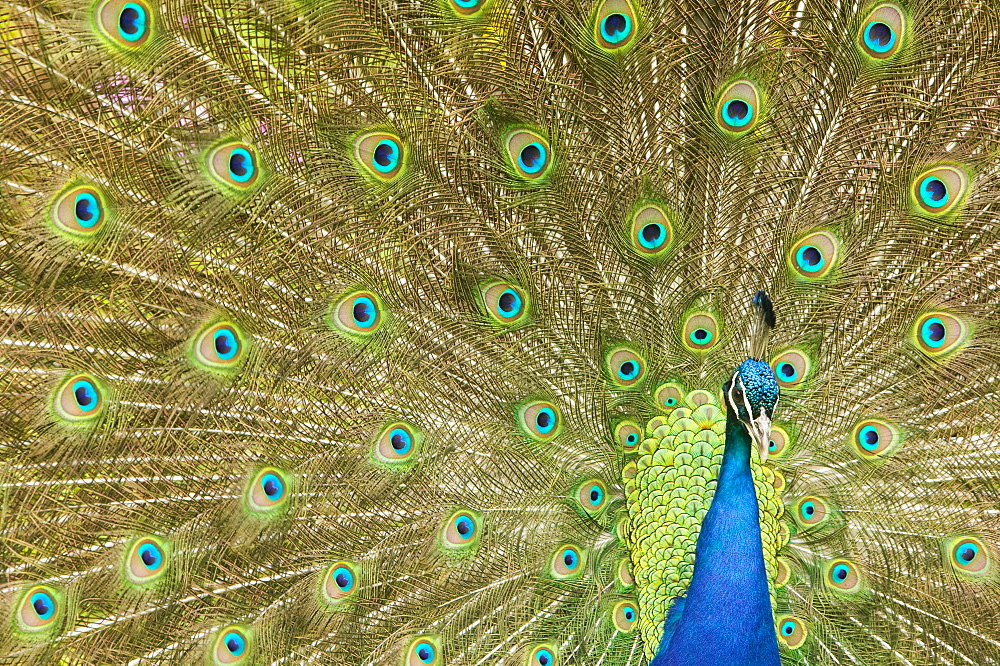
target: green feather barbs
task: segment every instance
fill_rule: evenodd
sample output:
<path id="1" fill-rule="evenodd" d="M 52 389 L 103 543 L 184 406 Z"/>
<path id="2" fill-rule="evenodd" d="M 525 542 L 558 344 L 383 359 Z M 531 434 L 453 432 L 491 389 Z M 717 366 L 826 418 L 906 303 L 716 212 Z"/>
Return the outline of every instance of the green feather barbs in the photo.
<path id="1" fill-rule="evenodd" d="M 80 240 L 94 237 L 101 230 L 108 218 L 108 205 L 100 190 L 89 185 L 76 185 L 64 190 L 54 198 L 50 208 L 49 220 L 57 231 L 75 240 Z"/>
<path id="2" fill-rule="evenodd" d="M 862 53 L 876 62 L 886 60 L 898 53 L 903 43 L 905 37 L 906 17 L 901 7 L 894 3 L 882 3 L 872 10 L 862 22 L 858 37 L 858 45 Z"/>
<path id="3" fill-rule="evenodd" d="M 721 92 L 715 111 L 715 119 L 720 128 L 731 136 L 743 135 L 753 129 L 759 121 L 761 112 L 761 96 L 755 83 L 745 79 L 741 79 L 730 84 Z"/>
<path id="4" fill-rule="evenodd" d="M 593 20 L 593 27 L 595 43 L 601 48 L 605 50 L 613 51 L 627 48 L 634 43 L 638 27 L 638 15 L 634 8 L 628 0 L 605 0 L 596 10 Z"/>
<path id="5" fill-rule="evenodd" d="M 98 32 L 110 43 L 123 49 L 134 50 L 142 47 L 149 41 L 154 25 L 154 15 L 151 5 L 142 0 L 106 0 L 95 7 L 94 19 Z"/>

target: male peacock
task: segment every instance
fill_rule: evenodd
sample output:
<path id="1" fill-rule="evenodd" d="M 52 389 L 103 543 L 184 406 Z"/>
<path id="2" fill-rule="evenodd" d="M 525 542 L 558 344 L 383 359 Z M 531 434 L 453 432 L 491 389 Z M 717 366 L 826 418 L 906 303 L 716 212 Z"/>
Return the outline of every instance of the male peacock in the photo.
<path id="1" fill-rule="evenodd" d="M 31 664 L 511 664 L 526 666 L 720 663 L 980 666 L 1000 663 L 1000 222 L 1000 8 L 987 0 L 685 0 L 12 0 L 0 8 L 0 179 L 3 196 L 0 466 L 0 662 Z M 760 288 L 772 296 L 780 323 L 764 348 L 770 310 Z"/>

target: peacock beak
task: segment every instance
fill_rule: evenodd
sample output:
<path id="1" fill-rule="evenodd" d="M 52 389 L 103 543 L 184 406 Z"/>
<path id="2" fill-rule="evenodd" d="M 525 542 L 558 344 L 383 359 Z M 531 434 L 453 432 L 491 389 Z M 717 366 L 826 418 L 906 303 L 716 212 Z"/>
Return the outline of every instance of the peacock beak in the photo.
<path id="1" fill-rule="evenodd" d="M 762 408 L 760 414 L 751 420 L 748 428 L 751 436 L 757 446 L 760 460 L 762 462 L 766 461 L 768 454 L 770 442 L 771 420 Z"/>

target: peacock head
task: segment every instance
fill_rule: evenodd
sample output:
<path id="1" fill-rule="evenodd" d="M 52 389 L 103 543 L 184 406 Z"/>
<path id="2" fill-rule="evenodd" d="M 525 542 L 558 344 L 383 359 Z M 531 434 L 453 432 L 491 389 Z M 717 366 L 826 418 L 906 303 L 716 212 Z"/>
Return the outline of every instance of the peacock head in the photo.
<path id="1" fill-rule="evenodd" d="M 776 321 L 772 303 L 765 291 L 758 291 L 752 300 L 755 317 L 750 337 L 750 357 L 737 367 L 724 387 L 726 406 L 743 423 L 758 449 L 760 460 L 765 461 L 769 450 L 771 422 L 779 395 L 779 386 L 775 375 L 769 364 L 761 360 L 770 331 L 775 327 Z"/>

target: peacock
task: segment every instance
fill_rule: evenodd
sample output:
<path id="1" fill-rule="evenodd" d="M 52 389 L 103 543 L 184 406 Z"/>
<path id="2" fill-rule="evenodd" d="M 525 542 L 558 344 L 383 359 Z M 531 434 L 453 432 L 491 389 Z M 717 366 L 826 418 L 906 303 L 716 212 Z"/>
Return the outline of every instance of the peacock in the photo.
<path id="1" fill-rule="evenodd" d="M 1000 4 L 984 0 L 9 0 L 0 7 L 0 564 L 0 664 L 243 664 L 603 666 L 983 666 L 1000 663 Z"/>

